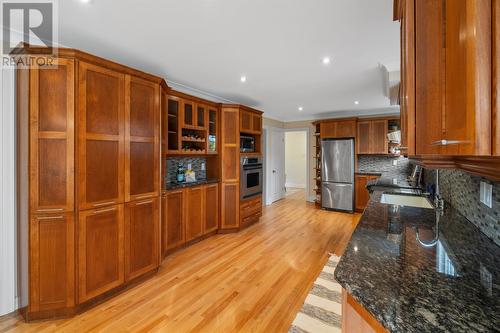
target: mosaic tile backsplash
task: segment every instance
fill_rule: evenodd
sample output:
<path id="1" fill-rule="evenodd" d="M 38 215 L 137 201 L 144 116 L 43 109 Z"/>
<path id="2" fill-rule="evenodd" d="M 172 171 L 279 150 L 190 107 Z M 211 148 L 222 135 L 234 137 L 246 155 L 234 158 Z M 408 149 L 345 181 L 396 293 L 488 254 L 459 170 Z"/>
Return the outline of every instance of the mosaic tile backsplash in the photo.
<path id="1" fill-rule="evenodd" d="M 500 182 L 493 182 L 481 177 L 475 176 L 463 171 L 457 170 L 440 170 L 440 192 L 446 203 L 451 205 L 476 226 L 489 238 L 493 240 L 496 244 L 500 246 Z M 493 185 L 493 200 L 492 209 L 480 202 L 480 181 L 484 181 Z M 435 171 L 427 169 L 424 172 L 424 180 L 426 184 L 435 184 Z"/>
<path id="2" fill-rule="evenodd" d="M 382 173 L 382 177 L 387 178 L 395 178 L 399 180 L 405 180 L 411 174 L 412 170 L 412 166 L 409 159 L 402 157 L 383 156 L 359 155 L 358 158 L 358 171 L 365 172 L 369 172 L 373 171 Z M 395 166 L 392 164 L 394 160 L 397 160 L 397 165 Z"/>
<path id="3" fill-rule="evenodd" d="M 167 169 L 166 176 L 166 182 L 175 182 L 177 177 L 177 168 L 179 163 L 183 164 L 185 170 L 187 170 L 189 162 L 191 165 L 191 169 L 195 172 L 197 180 L 202 180 L 206 179 L 206 157 L 168 157 L 166 165 Z M 205 165 L 205 170 L 202 170 L 202 166 L 203 162 Z"/>

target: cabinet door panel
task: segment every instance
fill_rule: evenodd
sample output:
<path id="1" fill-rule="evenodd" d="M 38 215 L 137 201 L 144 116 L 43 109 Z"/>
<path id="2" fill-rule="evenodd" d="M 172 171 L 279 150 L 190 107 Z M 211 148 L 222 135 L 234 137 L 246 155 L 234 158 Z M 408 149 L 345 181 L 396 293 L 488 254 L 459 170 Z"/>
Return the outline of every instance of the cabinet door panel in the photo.
<path id="1" fill-rule="evenodd" d="M 184 215 L 184 193 L 183 189 L 178 191 L 168 191 L 165 197 L 164 214 L 162 233 L 163 232 L 163 247 L 166 251 L 172 249 L 184 244 L 185 240 Z"/>
<path id="2" fill-rule="evenodd" d="M 60 309 L 74 306 L 75 299 L 74 286 L 74 256 L 75 252 L 74 233 L 74 220 L 73 213 L 69 213 L 58 215 L 40 215 L 31 217 L 30 236 L 30 296 L 29 311 L 33 312 Z"/>
<path id="3" fill-rule="evenodd" d="M 101 202 L 105 203 L 116 204 L 121 196 L 121 183 L 119 174 L 121 173 L 120 143 L 115 141 L 87 140 L 85 148 L 85 160 L 86 172 L 84 185 L 86 196 L 85 200 L 93 206 L 98 206 Z"/>
<path id="4" fill-rule="evenodd" d="M 146 198 L 159 195 L 159 179 L 158 181 L 160 145 L 159 141 L 160 125 L 159 121 L 160 103 L 159 99 L 160 93 L 158 84 L 130 76 L 126 77 L 126 87 L 128 99 L 125 126 L 126 164 L 125 172 L 126 186 L 126 198 L 127 202 Z"/>
<path id="5" fill-rule="evenodd" d="M 126 279 L 129 280 L 148 272 L 158 267 L 158 230 L 159 221 L 158 216 L 159 212 L 157 199 L 150 199 L 152 200 L 134 202 L 127 204 L 125 215 L 125 271 Z"/>
<path id="6" fill-rule="evenodd" d="M 370 138 L 371 128 L 371 121 L 361 121 L 357 123 L 357 135 L 356 139 L 357 143 L 357 153 L 360 154 L 370 154 L 371 150 Z"/>
<path id="7" fill-rule="evenodd" d="M 124 95 L 125 79 L 124 75 L 98 66 L 80 62 L 79 69 L 79 174 L 79 209 L 86 209 L 121 203 L 124 199 L 124 174 L 125 170 L 124 151 L 125 138 L 124 133 L 125 114 L 124 109 Z"/>
<path id="8" fill-rule="evenodd" d="M 205 126 L 205 117 L 207 110 L 206 106 L 202 105 L 197 105 L 196 108 L 196 126 L 202 128 L 206 127 Z"/>
<path id="9" fill-rule="evenodd" d="M 32 213 L 68 212 L 74 210 L 74 60 L 56 59 L 57 68 L 51 69 L 41 69 L 35 66 L 30 72 L 30 179 L 31 185 L 30 200 Z"/>
<path id="10" fill-rule="evenodd" d="M 427 0 L 415 1 L 415 65 L 416 75 L 415 79 L 416 99 L 416 155 L 429 154 L 438 154 L 442 151 L 439 146 L 432 144 L 442 139 L 442 115 L 444 111 L 444 99 L 445 93 L 443 84 L 445 77 L 444 69 L 443 28 L 442 20 L 443 16 L 443 1 Z"/>
<path id="11" fill-rule="evenodd" d="M 213 184 L 205 186 L 205 223 L 204 232 L 208 233 L 218 229 L 219 219 L 219 209 L 218 200 L 219 202 L 218 184 Z"/>
<path id="12" fill-rule="evenodd" d="M 222 206 L 221 215 L 221 228 L 224 229 L 239 228 L 239 183 L 222 183 L 221 201 L 221 208 Z"/>
<path id="13" fill-rule="evenodd" d="M 185 234 L 186 242 L 193 240 L 202 235 L 203 235 L 203 229 L 205 216 L 204 214 L 203 191 L 204 191 L 203 187 L 188 188 L 185 193 Z"/>
<path id="14" fill-rule="evenodd" d="M 493 0 L 493 9 L 492 24 L 493 40 L 492 65 L 493 69 L 492 84 L 493 87 L 492 92 L 493 104 L 492 102 L 493 110 L 493 155 L 500 156 L 500 0 Z"/>
<path id="15" fill-rule="evenodd" d="M 154 143 L 142 142 L 130 142 L 130 196 L 136 196 L 147 193 L 154 193 L 156 190 L 155 184 L 157 180 L 156 169 L 157 171 L 155 147 Z"/>
<path id="16" fill-rule="evenodd" d="M 321 138 L 335 138 L 336 136 L 336 128 L 337 123 L 335 122 L 321 122 L 320 125 L 320 134 Z"/>
<path id="17" fill-rule="evenodd" d="M 337 122 L 336 129 L 336 137 L 339 138 L 352 138 L 356 137 L 356 121 L 354 120 L 351 120 L 347 121 L 341 121 Z"/>
<path id="18" fill-rule="evenodd" d="M 262 116 L 257 114 L 255 114 L 252 116 L 253 126 L 253 132 L 256 134 L 260 134 L 262 131 Z"/>
<path id="19" fill-rule="evenodd" d="M 370 152 L 374 154 L 388 154 L 387 140 L 387 136 L 388 127 L 387 120 L 375 120 L 371 122 L 371 137 L 370 141 L 371 143 Z"/>
<path id="20" fill-rule="evenodd" d="M 246 111 L 241 111 L 240 114 L 240 131 L 243 132 L 249 133 L 253 133 L 253 129 L 252 114 Z"/>
<path id="21" fill-rule="evenodd" d="M 124 224 L 123 205 L 118 205 L 98 210 L 82 211 L 79 218 L 79 255 L 79 301 L 84 302 L 116 287 L 120 285 L 124 282 Z"/>
<path id="22" fill-rule="evenodd" d="M 183 125 L 189 127 L 193 127 L 195 124 L 195 119 L 194 121 L 195 116 L 194 103 L 184 100 L 182 104 L 183 106 Z"/>
<path id="23" fill-rule="evenodd" d="M 119 135 L 123 132 L 121 128 L 123 119 L 121 114 L 123 109 L 123 76 L 118 73 L 102 72 L 100 68 L 91 66 L 82 74 L 86 75 L 86 87 L 84 87 L 86 95 L 86 107 L 85 111 L 86 119 L 86 131 L 89 133 L 115 135 Z M 81 65 L 85 68 L 85 64 Z"/>
<path id="24" fill-rule="evenodd" d="M 239 146 L 239 136 L 238 125 L 239 113 L 238 109 L 229 108 L 227 109 L 223 109 L 222 114 L 222 134 L 223 132 L 222 141 L 222 168 L 221 172 L 223 181 L 230 182 L 239 182 L 239 171 L 240 167 L 239 154 L 240 147 Z"/>

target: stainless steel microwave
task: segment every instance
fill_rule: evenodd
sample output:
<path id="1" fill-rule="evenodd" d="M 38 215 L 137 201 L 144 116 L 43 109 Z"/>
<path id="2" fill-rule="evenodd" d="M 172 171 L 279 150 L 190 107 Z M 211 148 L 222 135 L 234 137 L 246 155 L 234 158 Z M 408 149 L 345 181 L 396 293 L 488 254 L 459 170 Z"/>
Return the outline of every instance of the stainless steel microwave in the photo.
<path id="1" fill-rule="evenodd" d="M 251 152 L 255 152 L 255 138 L 250 136 L 241 136 L 240 139 L 240 152 L 247 152 L 245 153 Z"/>

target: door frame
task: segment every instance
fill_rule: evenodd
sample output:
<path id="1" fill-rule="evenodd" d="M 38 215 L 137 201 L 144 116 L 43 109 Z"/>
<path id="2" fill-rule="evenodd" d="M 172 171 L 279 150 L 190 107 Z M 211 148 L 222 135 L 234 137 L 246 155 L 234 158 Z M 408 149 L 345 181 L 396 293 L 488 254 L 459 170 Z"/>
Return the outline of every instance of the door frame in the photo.
<path id="1" fill-rule="evenodd" d="M 264 173 L 263 195 L 264 199 L 264 205 L 269 205 L 272 203 L 269 191 L 269 185 L 271 181 L 270 175 L 271 173 L 270 166 L 273 164 L 268 162 L 273 160 L 271 155 L 270 157 L 270 139 L 269 141 L 270 131 L 280 131 L 284 133 L 289 132 L 306 132 L 306 197 L 306 201 L 312 202 L 315 198 L 311 198 L 311 157 L 311 130 L 309 127 L 287 128 L 282 128 L 265 125 L 263 127 L 262 138 Z"/>
<path id="2" fill-rule="evenodd" d="M 310 150 L 311 140 L 311 131 L 309 127 L 302 127 L 300 128 L 286 128 L 285 127 L 284 132 L 306 132 L 306 189 L 305 187 L 306 195 L 306 201 L 315 201 L 310 198 L 311 186 L 311 154 Z M 286 143 L 286 136 L 285 138 L 285 145 Z"/>

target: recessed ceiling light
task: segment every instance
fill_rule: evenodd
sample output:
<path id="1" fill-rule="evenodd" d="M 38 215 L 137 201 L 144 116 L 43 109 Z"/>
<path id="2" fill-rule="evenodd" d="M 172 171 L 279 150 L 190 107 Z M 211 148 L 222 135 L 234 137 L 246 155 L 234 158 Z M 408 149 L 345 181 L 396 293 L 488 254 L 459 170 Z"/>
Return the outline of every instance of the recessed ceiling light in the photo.
<path id="1" fill-rule="evenodd" d="M 355 102 L 354 100 L 354 103 L 355 105 L 359 105 L 360 102 L 356 100 Z"/>
<path id="2" fill-rule="evenodd" d="M 93 0 L 80 0 L 81 2 L 85 3 L 89 3 Z"/>
<path id="3" fill-rule="evenodd" d="M 298 111 L 303 111 L 303 107 L 301 106 L 299 106 L 298 109 Z"/>
<path id="4" fill-rule="evenodd" d="M 324 65 L 325 64 L 326 65 L 330 63 L 331 59 L 328 57 L 324 57 L 322 61 Z"/>
<path id="5" fill-rule="evenodd" d="M 246 76 L 241 76 L 240 81 L 242 82 L 246 82 L 247 79 Z"/>

